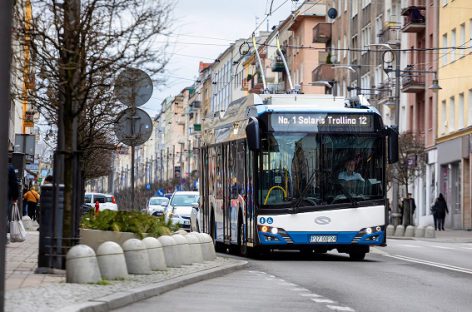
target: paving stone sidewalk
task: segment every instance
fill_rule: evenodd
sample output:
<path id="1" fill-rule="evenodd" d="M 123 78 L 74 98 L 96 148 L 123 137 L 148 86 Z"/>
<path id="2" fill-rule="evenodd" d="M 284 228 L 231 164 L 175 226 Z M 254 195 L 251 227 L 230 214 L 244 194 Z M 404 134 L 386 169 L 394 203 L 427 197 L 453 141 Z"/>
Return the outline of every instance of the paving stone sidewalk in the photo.
<path id="1" fill-rule="evenodd" d="M 170 268 L 165 271 L 157 271 L 149 275 L 130 275 L 127 280 L 108 282 L 104 285 L 88 284 L 71 284 L 65 283 L 65 271 L 60 271 L 56 274 L 34 274 L 37 264 L 39 231 L 29 232 L 25 242 L 8 244 L 6 248 L 5 303 L 5 311 L 36 311 L 40 312 L 53 311 L 107 311 L 114 306 L 138 301 L 146 297 L 158 294 L 186 284 L 218 276 L 244 267 L 248 262 L 221 257 L 215 260 L 176 268 Z"/>

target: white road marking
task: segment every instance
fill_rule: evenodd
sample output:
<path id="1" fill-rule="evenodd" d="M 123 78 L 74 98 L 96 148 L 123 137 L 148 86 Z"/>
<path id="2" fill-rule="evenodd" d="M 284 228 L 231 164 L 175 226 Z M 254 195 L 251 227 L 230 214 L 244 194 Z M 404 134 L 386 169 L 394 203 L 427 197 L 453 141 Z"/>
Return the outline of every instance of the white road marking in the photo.
<path id="1" fill-rule="evenodd" d="M 460 247 L 463 249 L 472 250 L 472 247 Z"/>
<path id="2" fill-rule="evenodd" d="M 306 294 L 308 293 L 302 293 L 304 294 L 300 294 L 301 296 L 306 297 L 320 297 L 322 296 L 317 294 L 311 293 Z"/>
<path id="3" fill-rule="evenodd" d="M 419 259 L 398 255 L 385 255 L 388 257 L 394 258 L 405 261 L 411 262 L 428 265 L 430 266 L 437 267 L 449 270 L 454 271 L 470 274 L 472 274 L 472 270 L 470 269 L 454 266 L 435 262 Z"/>
<path id="4" fill-rule="evenodd" d="M 339 306 L 327 305 L 328 308 L 335 311 L 343 311 L 354 312 L 355 310 L 349 307 L 341 306 Z"/>
<path id="5" fill-rule="evenodd" d="M 323 298 L 312 298 L 311 300 L 317 303 L 335 303 L 334 301 L 329 299 Z"/>
<path id="6" fill-rule="evenodd" d="M 432 245 L 431 247 L 442 249 L 453 250 L 456 249 L 451 247 L 446 247 L 442 246 Z"/>
<path id="7" fill-rule="evenodd" d="M 422 248 L 423 246 L 414 245 L 406 244 L 400 244 L 402 245 L 398 245 L 402 247 L 415 248 Z"/>
<path id="8" fill-rule="evenodd" d="M 307 292 L 310 290 L 303 288 L 293 288 L 290 290 L 295 291 L 303 292 Z"/>

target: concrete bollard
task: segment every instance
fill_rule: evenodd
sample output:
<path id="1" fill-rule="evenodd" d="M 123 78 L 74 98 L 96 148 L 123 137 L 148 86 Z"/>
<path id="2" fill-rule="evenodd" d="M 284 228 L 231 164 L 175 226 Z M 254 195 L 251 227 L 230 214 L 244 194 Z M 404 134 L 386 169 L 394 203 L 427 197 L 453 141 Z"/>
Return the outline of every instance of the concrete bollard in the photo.
<path id="1" fill-rule="evenodd" d="M 411 225 L 408 225 L 406 229 L 405 230 L 404 237 L 413 237 L 415 232 L 415 226 Z"/>
<path id="2" fill-rule="evenodd" d="M 123 250 L 119 244 L 111 241 L 108 241 L 101 244 L 97 249 L 97 259 L 101 274 L 102 279 L 110 280 L 123 279 L 128 277 L 128 272 L 125 258 Z"/>
<path id="3" fill-rule="evenodd" d="M 415 237 L 424 237 L 425 235 L 425 228 L 422 226 L 418 226 L 415 231 Z"/>
<path id="4" fill-rule="evenodd" d="M 181 266 L 182 264 L 179 258 L 179 255 L 176 249 L 176 244 L 175 239 L 170 236 L 166 235 L 162 235 L 158 239 L 162 246 L 164 253 L 166 263 L 167 267 L 176 268 Z"/>
<path id="5" fill-rule="evenodd" d="M 184 236 L 188 234 L 188 232 L 182 229 L 177 230 L 174 234 L 179 234 Z"/>
<path id="6" fill-rule="evenodd" d="M 203 254 L 204 260 L 209 260 L 211 261 L 216 259 L 216 254 L 212 237 L 208 234 L 204 233 L 202 233 L 200 234 L 203 239 L 204 244 L 203 245 L 203 250 L 204 250 Z"/>
<path id="7" fill-rule="evenodd" d="M 66 256 L 66 282 L 69 283 L 79 283 L 79 284 L 96 283 L 101 280 L 101 276 L 96 256 L 94 250 L 86 245 L 80 244 L 75 246 L 70 249 Z"/>
<path id="8" fill-rule="evenodd" d="M 183 235 L 177 234 L 175 234 L 172 236 L 176 242 L 177 246 L 178 253 L 180 254 L 180 259 L 182 264 L 186 265 L 190 265 L 193 263 L 190 254 L 190 248 L 187 241 Z"/>
<path id="9" fill-rule="evenodd" d="M 144 244 L 141 240 L 132 238 L 134 239 L 129 239 L 123 243 L 123 247 L 128 273 L 133 274 L 151 274 L 151 270 L 149 262 L 149 258 L 148 253 Z"/>
<path id="10" fill-rule="evenodd" d="M 190 250 L 190 254 L 192 262 L 193 263 L 199 263 L 203 262 L 202 248 L 201 245 L 200 241 L 198 237 L 198 232 L 197 235 L 193 232 L 185 236 L 186 239 L 189 245 Z"/>
<path id="11" fill-rule="evenodd" d="M 435 231 L 433 226 L 427 226 L 425 229 L 425 238 L 435 238 Z"/>
<path id="12" fill-rule="evenodd" d="M 393 236 L 394 235 L 395 227 L 394 225 L 389 224 L 386 229 L 386 233 L 387 237 Z"/>
<path id="13" fill-rule="evenodd" d="M 398 225 L 397 227 L 396 225 L 395 232 L 394 236 L 401 237 L 403 237 L 404 233 L 404 229 L 403 225 Z"/>
<path id="14" fill-rule="evenodd" d="M 161 244 L 158 239 L 157 239 L 153 237 L 147 237 L 143 239 L 143 243 L 144 243 L 147 249 L 149 258 L 150 266 L 151 270 L 166 270 L 167 268 L 163 249 Z"/>

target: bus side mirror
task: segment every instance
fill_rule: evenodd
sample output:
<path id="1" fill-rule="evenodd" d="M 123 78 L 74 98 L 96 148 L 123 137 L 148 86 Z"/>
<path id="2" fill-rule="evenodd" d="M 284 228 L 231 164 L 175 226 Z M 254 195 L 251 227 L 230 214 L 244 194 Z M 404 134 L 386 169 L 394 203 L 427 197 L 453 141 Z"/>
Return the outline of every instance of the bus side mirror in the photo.
<path id="1" fill-rule="evenodd" d="M 248 146 L 251 151 L 260 151 L 261 149 L 260 131 L 258 119 L 254 117 L 250 117 L 249 121 L 246 127 L 246 134 L 247 138 Z"/>
<path id="2" fill-rule="evenodd" d="M 399 136 L 399 135 L 397 127 L 389 127 L 388 130 L 388 163 L 391 164 L 398 162 L 399 158 L 398 154 L 399 154 L 398 142 Z"/>

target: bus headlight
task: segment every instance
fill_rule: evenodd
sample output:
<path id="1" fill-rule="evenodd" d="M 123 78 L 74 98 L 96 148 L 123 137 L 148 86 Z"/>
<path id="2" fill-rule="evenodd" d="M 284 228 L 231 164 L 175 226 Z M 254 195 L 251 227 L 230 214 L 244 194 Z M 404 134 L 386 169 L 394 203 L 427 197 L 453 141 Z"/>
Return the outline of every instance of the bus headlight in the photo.
<path id="1" fill-rule="evenodd" d="M 278 233 L 278 228 L 275 228 L 275 227 L 271 229 L 271 233 L 275 235 Z"/>
<path id="2" fill-rule="evenodd" d="M 366 230 L 365 230 L 367 234 L 371 234 L 372 232 L 372 228 L 366 228 Z"/>
<path id="3" fill-rule="evenodd" d="M 262 232 L 268 232 L 269 229 L 268 226 L 262 226 L 261 229 Z"/>

